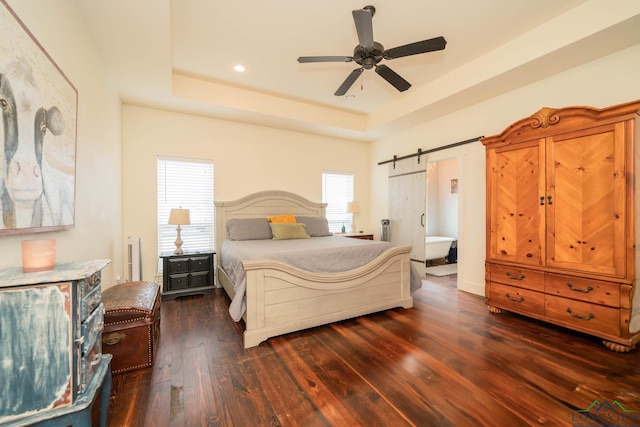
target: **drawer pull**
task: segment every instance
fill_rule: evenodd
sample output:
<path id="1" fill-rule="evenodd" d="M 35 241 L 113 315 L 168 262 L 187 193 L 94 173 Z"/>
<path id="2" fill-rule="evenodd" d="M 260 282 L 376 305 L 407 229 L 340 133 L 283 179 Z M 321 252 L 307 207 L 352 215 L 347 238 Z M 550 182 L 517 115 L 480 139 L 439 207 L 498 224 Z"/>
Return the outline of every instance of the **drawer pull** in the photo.
<path id="1" fill-rule="evenodd" d="M 593 313 L 590 313 L 586 316 L 572 312 L 571 308 L 567 308 L 567 311 L 572 317 L 588 321 L 596 317 L 595 316 Z"/>
<path id="2" fill-rule="evenodd" d="M 525 277 L 525 275 L 521 273 L 519 276 L 514 276 L 509 272 L 507 270 L 506 275 L 507 277 L 514 280 L 523 280 Z"/>
<path id="3" fill-rule="evenodd" d="M 573 284 L 570 282 L 568 282 L 567 285 L 570 289 L 572 291 L 584 293 L 588 293 L 594 290 L 594 288 L 590 286 L 589 285 L 586 289 L 578 288 L 573 288 Z"/>
<path id="4" fill-rule="evenodd" d="M 94 273 L 90 276 L 89 281 L 89 285 L 93 286 L 99 284 L 101 279 L 101 277 L 99 273 Z"/>
<path id="5" fill-rule="evenodd" d="M 104 336 L 102 340 L 104 344 L 109 345 L 114 345 L 120 342 L 126 335 L 123 333 L 113 333 L 108 335 Z"/>
<path id="6" fill-rule="evenodd" d="M 95 355 L 94 356 L 90 363 L 91 368 L 92 368 L 99 364 L 102 359 L 102 354 L 99 353 Z"/>
<path id="7" fill-rule="evenodd" d="M 506 297 L 510 300 L 514 302 L 519 303 L 523 302 L 525 299 L 525 298 L 521 296 L 522 297 L 518 298 L 510 297 L 512 296 L 508 293 L 506 293 Z"/>

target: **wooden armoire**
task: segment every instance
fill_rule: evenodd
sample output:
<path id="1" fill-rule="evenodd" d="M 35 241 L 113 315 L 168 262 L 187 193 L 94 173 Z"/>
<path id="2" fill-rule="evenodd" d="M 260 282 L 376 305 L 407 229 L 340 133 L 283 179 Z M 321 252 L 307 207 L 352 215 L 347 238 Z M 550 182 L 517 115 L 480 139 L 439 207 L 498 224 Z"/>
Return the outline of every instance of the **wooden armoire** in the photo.
<path id="1" fill-rule="evenodd" d="M 506 310 L 549 322 L 601 338 L 605 346 L 613 351 L 628 352 L 640 341 L 640 292 L 635 291 L 639 257 L 637 253 L 640 210 L 636 190 L 640 173 L 636 141 L 640 141 L 639 111 L 640 100 L 603 109 L 586 107 L 544 108 L 533 115 L 516 122 L 497 135 L 481 139 L 486 148 L 487 186 L 487 239 L 485 277 L 485 292 L 490 311 L 496 313 Z"/>

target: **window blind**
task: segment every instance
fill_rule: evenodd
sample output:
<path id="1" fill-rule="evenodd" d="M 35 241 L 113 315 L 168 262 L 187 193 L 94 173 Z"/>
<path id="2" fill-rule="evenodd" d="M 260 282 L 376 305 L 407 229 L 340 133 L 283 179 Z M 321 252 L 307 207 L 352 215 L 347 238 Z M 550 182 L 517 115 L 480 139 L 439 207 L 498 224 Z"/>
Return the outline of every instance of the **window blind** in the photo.
<path id="1" fill-rule="evenodd" d="M 354 181 L 353 174 L 349 173 L 329 172 L 322 172 L 322 197 L 323 203 L 327 203 L 326 215 L 329 225 L 330 232 L 340 232 L 343 226 L 347 232 L 351 232 L 352 214 L 347 212 L 347 203 L 353 201 L 354 189 Z"/>
<path id="2" fill-rule="evenodd" d="M 184 251 L 209 251 L 214 249 L 214 195 L 213 162 L 209 161 L 165 158 L 158 157 L 157 161 L 158 221 L 158 253 L 172 253 L 175 249 L 175 242 L 177 235 L 177 226 L 167 224 L 171 208 L 180 208 L 189 209 L 190 217 L 190 224 L 181 226 L 181 238 L 184 242 L 182 247 Z"/>

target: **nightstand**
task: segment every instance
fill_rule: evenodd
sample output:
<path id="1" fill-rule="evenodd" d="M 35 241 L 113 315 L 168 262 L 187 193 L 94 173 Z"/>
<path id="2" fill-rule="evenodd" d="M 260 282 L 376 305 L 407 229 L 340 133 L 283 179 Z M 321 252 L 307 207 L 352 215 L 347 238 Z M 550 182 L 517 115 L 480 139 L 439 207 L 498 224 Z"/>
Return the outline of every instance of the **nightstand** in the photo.
<path id="1" fill-rule="evenodd" d="M 351 233 L 353 234 L 344 234 L 341 236 L 352 238 L 367 240 L 374 240 L 373 238 L 373 234 L 355 233 Z"/>
<path id="2" fill-rule="evenodd" d="M 163 260 L 163 278 L 162 299 L 165 300 L 175 299 L 177 297 L 198 294 L 208 294 L 214 291 L 214 263 L 215 251 L 209 252 L 186 252 L 180 255 L 169 253 L 159 255 Z"/>

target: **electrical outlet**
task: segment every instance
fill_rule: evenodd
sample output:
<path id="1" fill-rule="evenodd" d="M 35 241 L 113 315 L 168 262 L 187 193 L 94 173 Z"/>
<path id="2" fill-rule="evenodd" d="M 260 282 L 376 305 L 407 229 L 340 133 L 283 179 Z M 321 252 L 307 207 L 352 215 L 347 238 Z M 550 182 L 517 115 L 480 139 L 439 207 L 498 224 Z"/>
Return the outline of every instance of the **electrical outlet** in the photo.
<path id="1" fill-rule="evenodd" d="M 116 278 L 116 284 L 118 284 L 122 283 L 122 280 L 121 275 L 117 275 Z"/>

